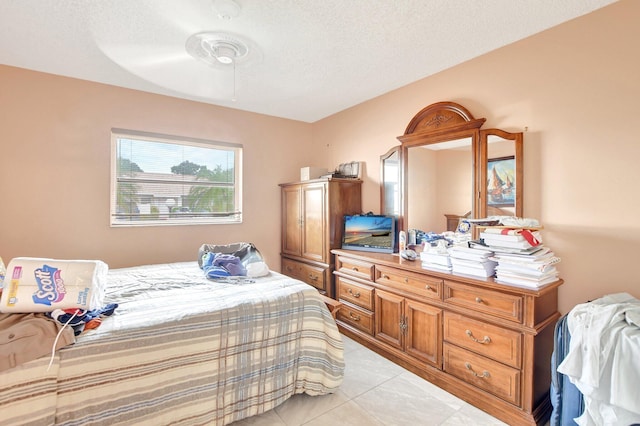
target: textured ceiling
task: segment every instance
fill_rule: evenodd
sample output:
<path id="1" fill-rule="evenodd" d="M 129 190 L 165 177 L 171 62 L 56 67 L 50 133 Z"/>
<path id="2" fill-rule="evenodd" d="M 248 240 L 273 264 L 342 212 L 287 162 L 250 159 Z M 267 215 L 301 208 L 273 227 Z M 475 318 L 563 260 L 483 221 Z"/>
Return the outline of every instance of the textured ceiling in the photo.
<path id="1" fill-rule="evenodd" d="M 239 16 L 230 20 L 219 19 L 212 6 L 213 0 L 0 0 L 0 63 L 29 69 L 308 122 L 313 122 L 377 96 L 609 4 L 616 0 L 235 0 L 241 8 Z M 233 66 L 211 67 L 185 53 L 185 41 L 193 34 L 202 31 L 225 31 L 244 39 L 249 46 L 249 56 L 235 66 L 235 95 Z"/>

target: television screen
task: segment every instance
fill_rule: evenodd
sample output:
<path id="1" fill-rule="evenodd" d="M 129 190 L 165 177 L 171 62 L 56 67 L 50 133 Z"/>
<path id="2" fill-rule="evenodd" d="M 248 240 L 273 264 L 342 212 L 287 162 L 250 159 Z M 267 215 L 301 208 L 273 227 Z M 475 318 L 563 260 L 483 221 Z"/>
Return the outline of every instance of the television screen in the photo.
<path id="1" fill-rule="evenodd" d="M 396 249 L 396 220 L 393 216 L 375 215 L 346 215 L 344 218 L 344 228 L 342 246 L 343 249 L 367 251 L 393 253 Z"/>

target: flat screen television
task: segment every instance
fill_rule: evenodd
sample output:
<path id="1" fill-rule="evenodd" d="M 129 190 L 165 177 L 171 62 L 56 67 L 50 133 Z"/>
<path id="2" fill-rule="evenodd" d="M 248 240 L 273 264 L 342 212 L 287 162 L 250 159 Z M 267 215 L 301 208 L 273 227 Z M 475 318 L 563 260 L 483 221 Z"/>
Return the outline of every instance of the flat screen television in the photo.
<path id="1" fill-rule="evenodd" d="M 342 249 L 389 253 L 397 252 L 397 234 L 396 227 L 397 222 L 395 217 L 382 215 L 344 215 L 344 224 L 342 245 Z"/>

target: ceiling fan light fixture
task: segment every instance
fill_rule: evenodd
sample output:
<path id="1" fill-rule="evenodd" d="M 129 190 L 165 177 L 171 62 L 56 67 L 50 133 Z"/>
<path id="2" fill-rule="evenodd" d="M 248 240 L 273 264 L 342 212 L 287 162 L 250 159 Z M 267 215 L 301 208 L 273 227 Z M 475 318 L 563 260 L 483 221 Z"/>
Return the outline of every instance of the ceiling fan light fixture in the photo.
<path id="1" fill-rule="evenodd" d="M 236 57 L 239 56 L 239 51 L 236 45 L 228 43 L 222 42 L 217 42 L 212 45 L 210 51 L 215 59 L 219 62 L 223 64 L 230 64 L 234 62 Z"/>
<path id="2" fill-rule="evenodd" d="M 204 32 L 194 34 L 187 40 L 185 48 L 188 53 L 195 58 L 200 60 L 211 66 L 236 64 L 246 58 L 249 52 L 248 45 L 236 37 L 228 34 L 215 32 Z"/>
<path id="3" fill-rule="evenodd" d="M 235 52 L 231 49 L 229 49 L 225 47 L 220 47 L 222 48 L 218 49 L 218 54 L 216 58 L 220 63 L 225 64 L 230 64 L 234 62 L 235 54 Z"/>

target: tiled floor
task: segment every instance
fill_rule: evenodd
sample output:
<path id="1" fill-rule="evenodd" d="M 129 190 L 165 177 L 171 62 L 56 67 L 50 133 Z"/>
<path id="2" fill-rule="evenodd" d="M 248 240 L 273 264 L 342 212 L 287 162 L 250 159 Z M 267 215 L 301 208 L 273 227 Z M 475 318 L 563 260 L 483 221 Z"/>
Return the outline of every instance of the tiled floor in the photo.
<path id="1" fill-rule="evenodd" d="M 234 426 L 328 426 L 423 425 L 445 425 L 449 426 L 462 425 L 505 425 L 502 422 L 437 387 L 348 338 L 343 336 L 345 347 L 345 358 L 346 364 L 344 381 L 338 393 L 317 397 L 311 397 L 304 394 L 296 395 L 275 409 L 263 414 L 234 423 Z"/>

